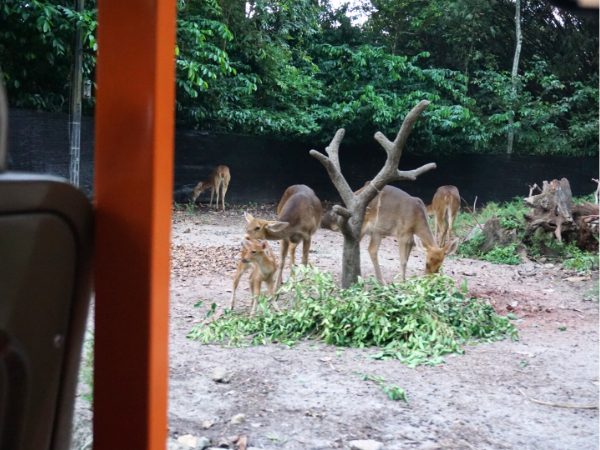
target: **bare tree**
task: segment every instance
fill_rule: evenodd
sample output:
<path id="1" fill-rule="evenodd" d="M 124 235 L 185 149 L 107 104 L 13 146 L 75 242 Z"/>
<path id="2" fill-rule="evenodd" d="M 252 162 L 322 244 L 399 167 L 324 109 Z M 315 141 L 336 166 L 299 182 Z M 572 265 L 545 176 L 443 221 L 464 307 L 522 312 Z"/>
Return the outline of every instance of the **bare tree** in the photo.
<path id="1" fill-rule="evenodd" d="M 390 141 L 379 131 L 373 136 L 388 154 L 384 165 L 373 179 L 357 192 L 353 192 L 342 173 L 339 160 L 339 147 L 345 133 L 345 129 L 339 129 L 326 150 L 327 156 L 315 150 L 310 150 L 310 155 L 319 160 L 326 169 L 345 206 L 335 205 L 333 211 L 339 215 L 338 223 L 344 238 L 342 270 L 342 287 L 348 287 L 357 280 L 360 275 L 360 247 L 361 231 L 367 206 L 382 188 L 389 183 L 402 180 L 414 180 L 423 173 L 436 168 L 436 163 L 429 163 L 411 171 L 400 171 L 398 167 L 404 146 L 416 120 L 430 102 L 423 100 L 408 113 L 394 141 Z"/>

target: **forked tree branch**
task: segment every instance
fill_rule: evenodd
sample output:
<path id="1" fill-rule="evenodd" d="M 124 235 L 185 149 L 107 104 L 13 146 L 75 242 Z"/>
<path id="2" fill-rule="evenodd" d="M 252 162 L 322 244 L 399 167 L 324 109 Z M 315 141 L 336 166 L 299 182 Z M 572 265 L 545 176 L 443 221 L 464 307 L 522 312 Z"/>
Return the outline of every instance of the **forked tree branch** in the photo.
<path id="1" fill-rule="evenodd" d="M 374 137 L 384 149 L 387 155 L 384 165 L 372 180 L 356 193 L 354 193 L 342 173 L 339 158 L 339 147 L 345 133 L 345 129 L 339 129 L 326 149 L 327 156 L 313 149 L 309 153 L 318 160 L 326 169 L 332 182 L 340 195 L 345 207 L 338 207 L 333 210 L 345 219 L 344 223 L 353 216 L 364 210 L 369 202 L 390 182 L 405 180 L 414 180 L 423 173 L 436 168 L 436 163 L 429 163 L 411 171 L 402 171 L 398 168 L 404 146 L 418 118 L 428 105 L 429 101 L 423 100 L 410 111 L 405 118 L 393 142 L 388 139 L 383 133 L 377 132 Z"/>
<path id="2" fill-rule="evenodd" d="M 321 162 L 326 169 L 332 182 L 338 191 L 344 203 L 347 207 L 351 207 L 353 200 L 353 192 L 341 172 L 341 167 L 339 161 L 339 147 L 346 131 L 342 128 L 336 131 L 336 133 L 326 150 L 328 157 L 314 149 L 310 150 L 309 154 Z"/>

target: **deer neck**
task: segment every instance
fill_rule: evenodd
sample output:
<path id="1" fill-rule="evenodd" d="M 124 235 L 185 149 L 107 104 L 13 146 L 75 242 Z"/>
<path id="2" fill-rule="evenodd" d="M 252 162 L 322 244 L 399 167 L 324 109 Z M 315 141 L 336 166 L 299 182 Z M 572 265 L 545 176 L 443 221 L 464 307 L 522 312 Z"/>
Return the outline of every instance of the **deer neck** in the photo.
<path id="1" fill-rule="evenodd" d="M 422 242 L 423 246 L 427 249 L 434 248 L 438 248 L 437 243 L 427 223 L 422 224 L 417 224 L 415 234 Z"/>
<path id="2" fill-rule="evenodd" d="M 267 229 L 265 229 L 265 238 L 268 240 L 280 240 L 289 238 L 290 234 L 291 234 L 290 231 L 289 227 L 281 231 L 271 231 Z"/>

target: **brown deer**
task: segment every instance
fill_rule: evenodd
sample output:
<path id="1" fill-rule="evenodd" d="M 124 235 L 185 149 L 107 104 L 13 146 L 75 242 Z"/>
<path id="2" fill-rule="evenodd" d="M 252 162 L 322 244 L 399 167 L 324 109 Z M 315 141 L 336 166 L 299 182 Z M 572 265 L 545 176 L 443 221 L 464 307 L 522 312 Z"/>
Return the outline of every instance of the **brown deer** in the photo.
<path id="1" fill-rule="evenodd" d="M 446 185 L 438 188 L 433 196 L 432 203 L 427 206 L 427 214 L 434 215 L 435 231 L 435 235 L 438 245 L 443 246 L 449 241 L 451 237 L 452 227 L 460 206 L 460 195 L 458 189 L 454 186 L 450 185 Z"/>
<path id="2" fill-rule="evenodd" d="M 229 167 L 225 165 L 218 165 L 211 173 L 207 179 L 199 182 L 193 190 L 192 203 L 195 203 L 200 194 L 211 188 L 211 197 L 209 207 L 211 206 L 216 192 L 216 198 L 215 209 L 219 209 L 219 199 L 221 199 L 222 209 L 224 212 L 225 208 L 225 202 L 224 204 L 225 197 L 231 177 Z"/>
<path id="3" fill-rule="evenodd" d="M 426 253 L 426 264 L 425 273 L 429 274 L 438 272 L 446 255 L 456 250 L 458 241 L 453 241 L 440 248 L 437 244 L 427 222 L 426 208 L 421 199 L 412 196 L 397 188 L 387 185 L 380 192 L 367 206 L 361 232 L 361 239 L 366 235 L 370 236 L 368 251 L 374 267 L 376 277 L 379 282 L 384 283 L 378 259 L 378 252 L 382 239 L 387 236 L 393 236 L 398 240 L 400 267 L 400 280 L 405 281 L 406 266 L 409 256 L 415 242 L 413 236 L 417 236 L 421 241 Z M 323 215 L 323 226 L 332 230 L 337 231 L 339 227 L 334 214 L 328 212 Z"/>
<path id="4" fill-rule="evenodd" d="M 252 268 L 252 272 L 250 276 L 250 286 L 252 294 L 251 314 L 254 314 L 257 306 L 257 297 L 259 296 L 262 283 L 266 283 L 269 295 L 272 296 L 274 292 L 274 275 L 277 269 L 277 261 L 267 241 L 262 241 L 246 238 L 243 241 L 239 261 L 233 281 L 233 285 L 230 308 L 233 310 L 235 306 L 235 294 L 241 277 L 248 269 Z"/>
<path id="5" fill-rule="evenodd" d="M 251 238 L 258 239 L 281 240 L 281 260 L 276 285 L 280 287 L 282 280 L 282 274 L 288 249 L 290 250 L 291 265 L 295 265 L 295 249 L 299 242 L 303 242 L 302 263 L 307 266 L 312 236 L 319 227 L 322 214 L 322 207 L 320 201 L 311 188 L 305 185 L 293 185 L 286 189 L 277 207 L 278 222 L 255 218 L 250 214 L 245 212 L 246 224 L 246 235 Z"/>

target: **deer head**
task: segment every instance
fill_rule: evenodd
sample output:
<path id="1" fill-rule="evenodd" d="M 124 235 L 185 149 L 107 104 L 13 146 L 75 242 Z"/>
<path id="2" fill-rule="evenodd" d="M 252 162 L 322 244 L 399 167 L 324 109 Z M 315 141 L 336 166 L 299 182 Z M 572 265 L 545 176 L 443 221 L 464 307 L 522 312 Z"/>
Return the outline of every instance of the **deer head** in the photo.
<path id="1" fill-rule="evenodd" d="M 439 272 L 441 266 L 446 256 L 455 252 L 458 247 L 459 242 L 458 238 L 446 243 L 443 247 L 431 246 L 424 248 L 426 255 L 426 261 L 425 274 L 433 274 Z"/>
<path id="2" fill-rule="evenodd" d="M 245 212 L 244 216 L 247 222 L 246 229 L 246 236 L 255 239 L 268 239 L 273 237 L 274 235 L 283 231 L 289 226 L 289 222 L 273 221 L 255 218 L 250 214 Z"/>

